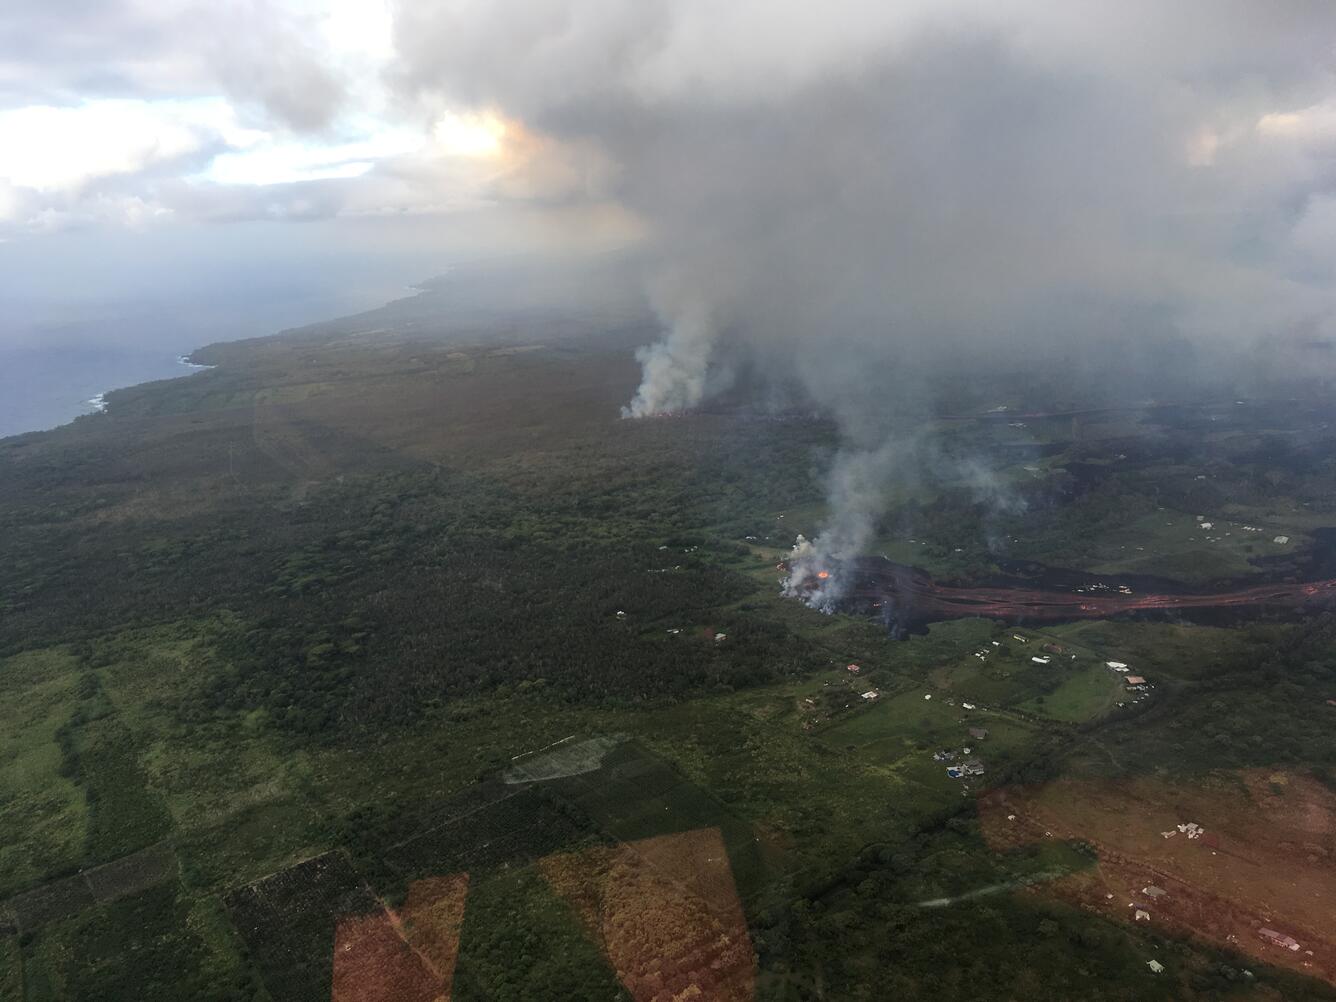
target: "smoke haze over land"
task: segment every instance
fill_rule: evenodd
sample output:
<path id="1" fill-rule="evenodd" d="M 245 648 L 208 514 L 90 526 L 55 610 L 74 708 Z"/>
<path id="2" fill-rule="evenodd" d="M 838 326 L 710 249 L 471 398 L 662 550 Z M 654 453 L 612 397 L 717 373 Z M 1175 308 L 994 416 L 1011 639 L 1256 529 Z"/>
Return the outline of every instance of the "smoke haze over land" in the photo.
<path id="1" fill-rule="evenodd" d="M 1125 400 L 1161 395 L 1225 372 L 1270 338 L 1331 335 L 1336 210 L 1328 161 L 1336 133 L 1332 54 L 1336 9 L 1321 3 L 1040 3 L 1023 0 L 910 4 L 844 3 L 820 10 L 801 4 L 552 0 L 534 5 L 518 28 L 506 5 L 463 3 L 442 11 L 401 3 L 398 31 L 405 93 L 450 95 L 496 109 L 603 165 L 590 196 L 614 199 L 646 222 L 650 279 L 665 336 L 642 352 L 643 380 L 624 413 L 640 417 L 692 408 L 729 383 L 730 368 L 741 357 L 834 415 L 848 444 L 829 477 L 836 520 L 822 539 L 833 555 L 865 542 L 874 498 L 894 476 L 912 476 L 894 417 L 928 400 L 936 376 L 1059 359 L 1074 380 L 1095 372 Z"/>

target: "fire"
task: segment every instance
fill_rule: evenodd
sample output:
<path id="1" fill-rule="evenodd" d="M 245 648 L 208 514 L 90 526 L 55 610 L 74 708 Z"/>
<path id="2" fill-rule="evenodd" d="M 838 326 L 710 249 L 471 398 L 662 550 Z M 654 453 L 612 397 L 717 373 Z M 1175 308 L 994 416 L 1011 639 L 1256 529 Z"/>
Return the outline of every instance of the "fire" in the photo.
<path id="1" fill-rule="evenodd" d="M 830 572 L 822 570 L 818 572 L 816 576 L 821 580 L 827 580 L 830 576 Z"/>

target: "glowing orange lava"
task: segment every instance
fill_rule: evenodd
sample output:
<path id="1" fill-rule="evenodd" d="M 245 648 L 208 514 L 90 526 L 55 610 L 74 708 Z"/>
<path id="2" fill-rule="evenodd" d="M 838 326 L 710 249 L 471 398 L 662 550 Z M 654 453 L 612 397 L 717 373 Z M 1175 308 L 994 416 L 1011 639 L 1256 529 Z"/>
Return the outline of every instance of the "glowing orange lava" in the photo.
<path id="1" fill-rule="evenodd" d="M 826 571 L 821 571 L 817 573 L 817 578 L 821 580 L 829 579 L 830 573 Z"/>

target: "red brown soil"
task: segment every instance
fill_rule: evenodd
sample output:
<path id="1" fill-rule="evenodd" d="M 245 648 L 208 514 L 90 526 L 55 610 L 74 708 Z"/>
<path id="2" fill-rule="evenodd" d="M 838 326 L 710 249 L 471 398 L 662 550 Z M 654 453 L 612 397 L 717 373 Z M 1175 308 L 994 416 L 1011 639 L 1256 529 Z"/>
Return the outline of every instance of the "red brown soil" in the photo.
<path id="1" fill-rule="evenodd" d="M 466 873 L 414 882 L 410 887 L 404 906 L 396 912 L 388 909 L 341 919 L 336 929 L 333 963 L 332 1002 L 449 1002 L 458 951 L 468 885 Z"/>
<path id="2" fill-rule="evenodd" d="M 755 997 L 755 958 L 721 833 L 716 827 L 547 857 L 538 866 L 556 891 L 573 905 L 591 936 L 600 944 L 623 985 L 637 1002 L 686 1002 L 690 1001 L 747 1002 Z"/>
<path id="3" fill-rule="evenodd" d="M 1099 856 L 1097 867 L 1044 886 L 1038 893 L 1055 893 L 1090 910 L 1131 923 L 1138 908 L 1151 913 L 1150 925 L 1196 936 L 1271 964 L 1288 967 L 1336 984 L 1336 794 L 1310 777 L 1262 770 L 1214 775 L 1190 784 L 1149 778 L 1114 781 L 1063 779 L 1039 788 L 1011 788 L 992 792 L 979 800 L 984 837 L 996 848 L 1011 847 L 1048 838 L 1080 840 L 1094 846 Z M 1257 932 L 1263 926 L 1293 937 L 1302 945 L 1297 953 L 1265 942 Z M 1207 834 L 1194 840 L 1176 831 L 1176 825 L 1192 821 L 1202 826 Z M 1168 892 L 1157 899 L 1142 892 L 1151 884 Z"/>

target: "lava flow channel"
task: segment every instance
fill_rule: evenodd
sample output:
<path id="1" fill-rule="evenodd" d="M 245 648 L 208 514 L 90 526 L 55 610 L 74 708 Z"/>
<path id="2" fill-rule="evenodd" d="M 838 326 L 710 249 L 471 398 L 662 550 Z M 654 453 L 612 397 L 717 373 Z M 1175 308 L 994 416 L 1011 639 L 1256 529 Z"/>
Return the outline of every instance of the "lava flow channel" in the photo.
<path id="1" fill-rule="evenodd" d="M 923 621 L 974 616 L 1012 620 L 1046 621 L 1109 617 L 1145 611 L 1259 607 L 1296 608 L 1330 601 L 1336 597 L 1336 579 L 1291 583 L 1270 583 L 1232 591 L 1213 593 L 1157 593 L 1129 594 L 1114 590 L 1098 593 L 1001 586 L 964 587 L 939 585 L 924 573 L 890 564 L 859 561 L 850 571 L 845 600 L 848 605 L 890 606 L 906 618 Z"/>

